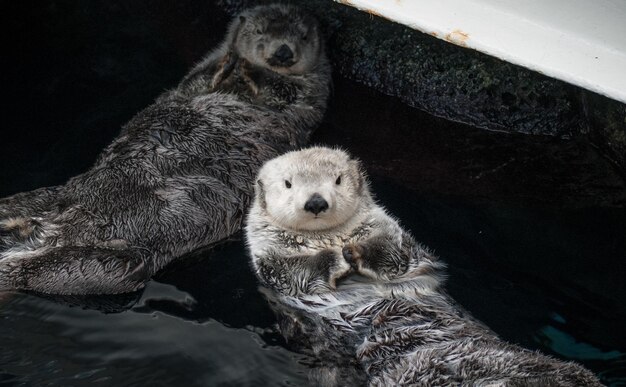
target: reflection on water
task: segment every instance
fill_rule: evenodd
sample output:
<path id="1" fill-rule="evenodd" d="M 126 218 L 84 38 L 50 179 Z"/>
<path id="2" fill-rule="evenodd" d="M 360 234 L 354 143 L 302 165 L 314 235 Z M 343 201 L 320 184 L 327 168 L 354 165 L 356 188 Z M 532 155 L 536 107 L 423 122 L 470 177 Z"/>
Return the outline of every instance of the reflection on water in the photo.
<path id="1" fill-rule="evenodd" d="M 123 313 L 109 314 L 64 306 L 30 296 L 21 295 L 2 306 L 0 326 L 0 382 L 11 384 L 65 386 L 98 384 L 120 386 L 145 385 L 157 386 L 186 385 L 192 386 L 223 385 L 306 385 L 306 370 L 302 364 L 302 357 L 276 345 L 273 338 L 265 333 L 265 327 L 250 326 L 235 328 L 202 315 L 202 322 L 180 318 L 146 306 L 150 301 L 168 301 L 193 310 L 194 302 L 192 296 L 169 285 L 151 282 L 136 307 Z"/>
<path id="2" fill-rule="evenodd" d="M 38 385 L 88 385 L 98 382 L 104 385 L 231 385 L 236 386 L 307 385 L 307 365 L 313 360 L 290 350 L 273 328 L 274 318 L 256 288 L 256 282 L 249 268 L 242 241 L 233 241 L 212 251 L 201 252 L 170 268 L 149 284 L 136 303 L 117 313 L 106 313 L 96 310 L 98 299 L 90 299 L 88 309 L 23 294 L 5 300 L 0 308 L 0 379 L 9 384 Z M 374 178 L 373 188 L 381 202 L 385 203 L 420 240 L 436 250 L 449 264 L 449 289 L 455 298 L 507 340 L 563 358 L 578 361 L 596 372 L 605 383 L 617 385 L 626 381 L 624 336 L 620 328 L 626 325 L 624 307 L 596 294 L 568 290 L 568 285 L 524 273 L 506 264 L 498 264 L 494 252 L 505 250 L 520 260 L 531 254 L 539 259 L 557 259 L 566 265 L 569 248 L 550 248 L 513 241 L 515 234 L 528 233 L 527 237 L 541 241 L 542 225 L 536 223 L 536 210 L 501 207 L 498 212 L 490 206 L 470 205 L 452 199 L 430 198 L 415 194 L 383 179 Z M 587 219 L 579 216 L 551 228 L 566 244 L 585 245 L 579 241 L 589 236 L 570 230 Z M 608 229 L 625 225 L 624 211 L 606 220 Z M 607 230 L 594 238 L 593 243 L 608 243 L 613 234 Z M 99 300 L 111 310 L 110 297 L 103 297 Z M 536 227 L 528 230 L 528 222 L 533 222 Z"/>
<path id="3" fill-rule="evenodd" d="M 583 361 L 596 359 L 601 360 L 610 360 L 619 359 L 624 355 L 618 351 L 614 350 L 605 352 L 587 343 L 579 342 L 572 336 L 562 331 L 557 327 L 553 326 L 545 326 L 539 330 L 535 336 L 535 340 L 560 355 L 571 359 Z"/>

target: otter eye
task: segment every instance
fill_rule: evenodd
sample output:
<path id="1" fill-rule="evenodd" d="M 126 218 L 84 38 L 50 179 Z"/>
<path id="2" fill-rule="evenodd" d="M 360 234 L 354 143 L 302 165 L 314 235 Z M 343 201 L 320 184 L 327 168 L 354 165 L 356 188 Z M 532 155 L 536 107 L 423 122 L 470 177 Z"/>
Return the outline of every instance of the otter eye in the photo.
<path id="1" fill-rule="evenodd" d="M 259 35 L 263 34 L 262 30 L 261 29 L 257 29 L 256 33 Z"/>
<path id="2" fill-rule="evenodd" d="M 291 182 L 290 182 L 287 180 L 285 180 L 285 184 L 286 188 L 290 189 L 292 186 Z"/>
<path id="3" fill-rule="evenodd" d="M 308 36 L 307 34 L 303 34 L 301 37 L 302 40 L 305 41 L 307 40 Z"/>
<path id="4" fill-rule="evenodd" d="M 339 176 L 336 180 L 336 185 L 340 185 L 341 183 L 341 176 Z"/>

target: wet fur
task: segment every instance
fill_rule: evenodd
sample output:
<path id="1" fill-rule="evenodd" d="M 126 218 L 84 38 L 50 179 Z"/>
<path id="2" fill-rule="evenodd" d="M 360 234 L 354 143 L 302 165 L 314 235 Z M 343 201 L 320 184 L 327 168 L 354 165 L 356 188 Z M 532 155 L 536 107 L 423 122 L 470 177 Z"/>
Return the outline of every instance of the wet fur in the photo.
<path id="1" fill-rule="evenodd" d="M 339 171 L 356 171 L 347 166 L 353 161 L 344 152 L 325 148 L 313 148 L 298 152 L 292 152 L 266 163 L 259 173 L 255 200 L 247 220 L 246 231 L 254 271 L 263 286 L 262 290 L 277 314 L 281 331 L 290 343 L 316 356 L 320 362 L 312 377 L 319 385 L 426 386 L 460 385 L 473 386 L 582 386 L 601 385 L 594 375 L 575 363 L 561 361 L 505 342 L 456 304 L 444 291 L 445 266 L 434 254 L 422 246 L 372 199 L 364 174 L 359 170 L 349 180 L 360 182 L 349 187 L 359 193 L 358 203 L 347 220 L 326 229 L 293 229 L 278 224 L 270 202 L 290 203 L 267 187 L 278 181 L 298 175 L 311 180 L 311 186 L 319 186 L 324 174 L 332 182 Z M 307 213 L 294 211 L 294 217 L 307 217 Z M 332 165 L 321 169 L 322 160 Z M 345 280 L 335 283 L 336 279 L 347 276 Z M 304 224 L 295 219 L 290 224 Z"/>
<path id="2" fill-rule="evenodd" d="M 63 294 L 93 294 L 129 292 L 141 287 L 155 273 L 174 259 L 195 249 L 215 243 L 238 231 L 253 193 L 251 182 L 263 162 L 285 151 L 303 145 L 323 116 L 329 91 L 330 71 L 316 23 L 294 7 L 274 5 L 244 11 L 243 17 L 234 20 L 222 45 L 207 55 L 183 80 L 178 87 L 161 95 L 156 102 L 139 113 L 123 127 L 121 133 L 100 155 L 90 170 L 69 180 L 65 185 L 40 189 L 0 199 L 0 290 L 21 289 Z M 304 71 L 291 72 L 281 67 L 280 74 L 270 65 L 245 55 L 231 56 L 246 38 L 237 34 L 249 23 L 259 23 L 268 12 L 298 25 L 311 32 L 311 39 L 302 50 L 314 49 L 316 54 L 308 56 Z M 232 90 L 226 85 L 244 74 L 240 69 L 245 69 L 246 87 Z M 274 31 L 273 39 L 280 35 L 280 31 Z"/>

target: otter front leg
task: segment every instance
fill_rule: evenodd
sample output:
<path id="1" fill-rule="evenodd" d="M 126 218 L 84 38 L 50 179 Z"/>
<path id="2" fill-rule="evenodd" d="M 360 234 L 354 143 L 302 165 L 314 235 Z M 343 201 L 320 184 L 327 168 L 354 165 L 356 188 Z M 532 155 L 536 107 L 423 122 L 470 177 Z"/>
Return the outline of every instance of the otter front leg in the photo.
<path id="1" fill-rule="evenodd" d="M 224 89 L 224 85 L 233 72 L 239 56 L 229 51 L 222 55 L 215 54 L 210 56 L 192 70 L 180 83 L 176 89 L 176 93 L 165 93 L 157 99 L 157 102 L 162 102 L 180 95 L 190 97 L 197 96 Z"/>
<path id="2" fill-rule="evenodd" d="M 345 246 L 342 251 L 344 257 L 356 271 L 369 277 L 377 279 L 388 280 L 402 276 L 408 271 L 412 263 L 416 263 L 419 259 L 418 248 L 412 237 L 405 233 L 400 244 L 396 237 L 389 235 L 383 235 L 377 236 Z"/>
<path id="3" fill-rule="evenodd" d="M 272 253 L 265 256 L 255 258 L 256 271 L 263 284 L 283 294 L 294 296 L 300 294 L 312 294 L 329 292 L 336 288 L 336 281 L 349 273 L 352 268 L 336 250 L 325 249 L 313 255 L 294 255 L 286 256 Z"/>
<path id="4" fill-rule="evenodd" d="M 237 54 L 231 51 L 229 51 L 218 63 L 213 77 L 210 84 L 211 91 L 217 90 L 219 85 L 227 78 L 228 78 L 235 68 L 235 66 L 239 58 Z"/>
<path id="5" fill-rule="evenodd" d="M 243 79 L 249 88 L 261 103 L 272 107 L 279 108 L 294 103 L 298 97 L 300 90 L 300 86 L 291 79 L 268 69 L 253 65 L 245 60 L 241 60 L 239 68 Z"/>

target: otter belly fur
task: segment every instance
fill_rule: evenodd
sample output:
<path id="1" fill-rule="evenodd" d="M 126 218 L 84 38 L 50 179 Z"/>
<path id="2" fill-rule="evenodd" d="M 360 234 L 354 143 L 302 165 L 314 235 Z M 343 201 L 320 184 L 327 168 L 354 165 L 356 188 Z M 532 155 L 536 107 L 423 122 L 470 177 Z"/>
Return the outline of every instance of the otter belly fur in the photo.
<path id="1" fill-rule="evenodd" d="M 330 71 L 318 25 L 313 19 L 296 8 L 283 5 L 268 5 L 246 10 L 231 23 L 225 41 L 194 67 L 177 88 L 166 92 L 123 127 L 121 133 L 100 155 L 92 168 L 62 185 L 18 194 L 0 200 L 0 290 L 22 289 L 61 294 L 92 294 L 129 292 L 141 287 L 152 275 L 177 257 L 196 249 L 223 240 L 239 230 L 254 190 L 250 183 L 263 162 L 281 153 L 304 144 L 323 116 L 329 91 Z"/>
<path id="2" fill-rule="evenodd" d="M 344 385 L 365 384 L 375 386 L 415 385 L 420 386 L 464 385 L 471 386 L 582 386 L 601 385 L 592 373 L 575 363 L 561 361 L 505 342 L 456 304 L 444 291 L 445 266 L 438 258 L 422 246 L 372 199 L 365 176 L 357 161 L 341 150 L 316 147 L 286 154 L 268 162 L 262 167 L 257 178 L 255 199 L 247 219 L 246 234 L 253 268 L 263 286 L 262 290 L 277 314 L 281 331 L 288 341 L 319 357 L 319 366 L 314 373 L 315 382 L 324 385 Z"/>

